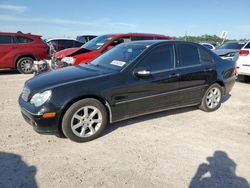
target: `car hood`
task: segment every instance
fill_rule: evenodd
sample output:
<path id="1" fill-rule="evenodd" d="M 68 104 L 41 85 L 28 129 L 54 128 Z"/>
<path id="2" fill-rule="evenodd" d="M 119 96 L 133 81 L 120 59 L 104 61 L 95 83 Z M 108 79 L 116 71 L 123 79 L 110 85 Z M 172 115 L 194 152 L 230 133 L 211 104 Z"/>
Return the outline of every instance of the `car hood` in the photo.
<path id="1" fill-rule="evenodd" d="M 72 66 L 60 69 L 53 71 L 40 74 L 31 79 L 26 82 L 26 85 L 29 89 L 34 90 L 38 90 L 38 91 L 52 88 L 74 82 L 81 81 L 89 79 L 97 78 L 97 77 L 109 75 L 115 73 L 111 70 L 107 69 L 103 69 L 89 65 L 82 65 L 78 66 Z"/>
<path id="2" fill-rule="evenodd" d="M 67 48 L 69 49 L 65 49 L 58 52 L 54 54 L 54 57 L 58 59 L 62 59 L 64 57 L 69 56 L 73 56 L 79 54 L 91 52 L 92 51 L 85 48 Z"/>
<path id="3" fill-rule="evenodd" d="M 231 49 L 216 49 L 212 51 L 214 52 L 214 53 L 220 56 L 223 55 L 227 54 L 231 52 L 236 52 L 237 53 L 241 50 Z"/>

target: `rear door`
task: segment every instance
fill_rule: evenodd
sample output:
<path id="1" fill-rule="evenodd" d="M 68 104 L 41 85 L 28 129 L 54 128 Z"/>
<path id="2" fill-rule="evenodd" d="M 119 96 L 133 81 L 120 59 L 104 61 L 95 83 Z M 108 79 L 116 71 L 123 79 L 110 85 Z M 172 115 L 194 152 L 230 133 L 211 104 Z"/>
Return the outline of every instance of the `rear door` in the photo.
<path id="1" fill-rule="evenodd" d="M 12 68 L 14 66 L 12 62 L 13 62 L 14 57 L 13 53 L 16 48 L 16 45 L 14 44 L 14 40 L 13 36 L 9 35 L 0 35 L 0 68 Z"/>
<path id="2" fill-rule="evenodd" d="M 177 63 L 176 67 L 179 69 L 180 73 L 180 86 L 179 84 L 180 89 L 179 91 L 181 104 L 186 105 L 196 104 L 200 102 L 204 92 L 216 75 L 215 66 L 213 59 L 204 49 L 192 44 L 181 43 L 176 44 L 177 59 Z"/>

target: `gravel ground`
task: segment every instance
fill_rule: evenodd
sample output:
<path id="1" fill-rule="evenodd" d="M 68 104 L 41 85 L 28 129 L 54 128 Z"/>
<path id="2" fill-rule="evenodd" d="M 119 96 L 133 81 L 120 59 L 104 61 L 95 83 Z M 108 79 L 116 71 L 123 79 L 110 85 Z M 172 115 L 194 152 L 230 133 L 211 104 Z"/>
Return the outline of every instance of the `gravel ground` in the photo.
<path id="1" fill-rule="evenodd" d="M 0 181 L 0 187 L 66 187 L 168 187 L 173 188 L 192 187 L 249 187 L 250 175 L 250 83 L 236 83 L 231 95 L 225 98 L 221 107 L 217 112 L 207 113 L 194 108 L 187 108 L 158 113 L 110 125 L 101 137 L 91 142 L 79 144 L 51 135 L 38 135 L 21 117 L 17 100 L 25 81 L 32 75 L 20 75 L 15 72 L 3 71 L 0 74 Z"/>

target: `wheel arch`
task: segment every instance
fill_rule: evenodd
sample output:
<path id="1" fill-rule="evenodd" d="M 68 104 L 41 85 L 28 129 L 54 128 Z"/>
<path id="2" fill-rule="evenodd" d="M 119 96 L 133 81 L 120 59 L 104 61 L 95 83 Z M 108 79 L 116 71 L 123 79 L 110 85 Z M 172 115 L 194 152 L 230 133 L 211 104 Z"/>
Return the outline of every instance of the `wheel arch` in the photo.
<path id="1" fill-rule="evenodd" d="M 218 84 L 222 87 L 223 95 L 225 95 L 225 86 L 224 82 L 220 80 L 216 80 L 216 81 L 211 84 L 213 84 L 217 83 Z"/>
<path id="2" fill-rule="evenodd" d="M 14 62 L 15 64 L 15 68 L 17 68 L 17 64 L 20 59 L 24 57 L 29 57 L 33 59 L 33 60 L 37 60 L 37 59 L 34 55 L 30 54 L 23 54 L 21 55 L 20 55 L 16 57 Z"/>
<path id="3" fill-rule="evenodd" d="M 63 108 L 59 118 L 58 130 L 60 134 L 63 134 L 62 129 L 62 121 L 63 117 L 66 112 L 70 107 L 72 105 L 78 101 L 84 99 L 88 98 L 95 99 L 103 104 L 103 105 L 107 111 L 108 116 L 108 120 L 111 124 L 112 122 L 112 111 L 110 105 L 108 101 L 102 97 L 95 95 L 83 95 L 85 96 L 80 96 L 73 99 L 66 104 Z"/>

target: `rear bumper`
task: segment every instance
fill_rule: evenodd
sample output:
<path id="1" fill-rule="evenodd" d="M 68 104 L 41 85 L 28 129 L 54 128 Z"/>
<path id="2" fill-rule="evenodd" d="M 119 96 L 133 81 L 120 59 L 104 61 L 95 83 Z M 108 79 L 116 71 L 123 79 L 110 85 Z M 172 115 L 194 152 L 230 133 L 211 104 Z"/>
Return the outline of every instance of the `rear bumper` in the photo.
<path id="1" fill-rule="evenodd" d="M 19 104 L 21 109 L 21 113 L 25 121 L 32 126 L 35 131 L 42 134 L 57 134 L 59 133 L 58 128 L 59 119 L 58 114 L 56 117 L 52 118 L 43 118 L 42 115 L 44 115 L 38 112 L 39 111 L 33 109 L 28 106 L 31 104 L 27 104 L 20 96 L 19 99 Z"/>
<path id="2" fill-rule="evenodd" d="M 250 64 L 249 66 L 247 65 L 248 66 L 240 65 L 242 66 L 237 66 L 237 74 L 239 75 L 243 75 L 250 76 Z"/>
<path id="3" fill-rule="evenodd" d="M 237 77 L 236 76 L 232 76 L 234 77 L 231 77 L 224 81 L 224 86 L 225 84 L 224 91 L 224 95 L 228 95 L 231 91 L 236 81 Z"/>

